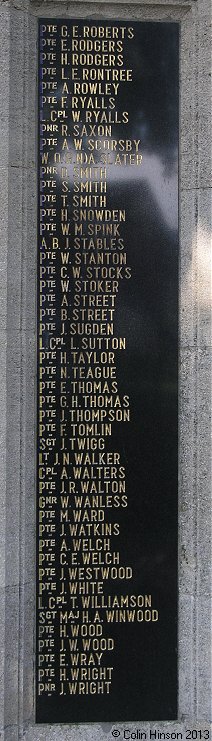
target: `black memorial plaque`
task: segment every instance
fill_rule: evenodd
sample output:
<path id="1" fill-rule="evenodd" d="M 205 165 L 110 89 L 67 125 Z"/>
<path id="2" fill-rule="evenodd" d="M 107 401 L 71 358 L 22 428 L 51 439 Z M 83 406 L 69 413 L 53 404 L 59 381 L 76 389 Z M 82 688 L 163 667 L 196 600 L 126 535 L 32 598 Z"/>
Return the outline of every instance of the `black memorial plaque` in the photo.
<path id="1" fill-rule="evenodd" d="M 38 244 L 38 469 L 37 542 L 37 644 L 36 721 L 40 723 L 72 723 L 176 719 L 177 713 L 177 436 L 178 294 L 178 24 L 169 23 L 135 23 L 116 21 L 42 19 L 39 26 L 39 205 Z"/>

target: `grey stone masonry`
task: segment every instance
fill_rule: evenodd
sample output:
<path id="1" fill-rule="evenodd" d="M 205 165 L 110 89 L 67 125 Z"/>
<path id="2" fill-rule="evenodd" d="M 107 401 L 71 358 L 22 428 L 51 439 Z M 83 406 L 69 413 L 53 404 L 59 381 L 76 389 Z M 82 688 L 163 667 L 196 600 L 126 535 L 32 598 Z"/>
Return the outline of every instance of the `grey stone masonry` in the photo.
<path id="1" fill-rule="evenodd" d="M 0 609 L 1 628 L 0 669 L 0 737 L 2 741 L 92 741 L 107 741 L 113 738 L 111 725 L 55 726 L 35 725 L 34 711 L 35 549 L 36 369 L 36 232 L 37 102 L 36 98 L 37 24 L 38 17 L 82 17 L 164 21 L 179 21 L 181 29 L 180 54 L 180 295 L 179 486 L 179 717 L 176 723 L 129 723 L 130 734 L 146 730 L 147 737 L 155 729 L 165 733 L 181 733 L 184 741 L 187 729 L 196 729 L 199 733 L 209 729 L 211 713 L 211 610 L 210 606 L 211 564 L 211 468 L 210 420 L 211 406 L 211 273 L 210 269 L 211 225 L 211 0 L 136 0 L 125 2 L 118 0 L 111 2 L 87 0 L 0 0 L 0 110 L 1 126 L 0 149 L 1 226 L 0 233 L 0 332 L 1 354 L 0 413 L 1 476 L 0 561 L 1 594 Z M 123 738 L 123 725 L 118 723 L 119 737 Z"/>

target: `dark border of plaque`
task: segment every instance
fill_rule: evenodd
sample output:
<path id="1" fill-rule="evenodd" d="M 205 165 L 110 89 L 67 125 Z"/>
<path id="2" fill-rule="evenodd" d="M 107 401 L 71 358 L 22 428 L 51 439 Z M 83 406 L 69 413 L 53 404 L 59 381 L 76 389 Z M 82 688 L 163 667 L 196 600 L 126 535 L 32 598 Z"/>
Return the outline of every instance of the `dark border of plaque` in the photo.
<path id="1" fill-rule="evenodd" d="M 170 23 L 44 18 L 39 21 L 38 267 L 38 383 L 37 522 L 36 724 L 175 720 L 177 716 L 177 682 L 178 428 L 178 239 L 179 25 Z"/>

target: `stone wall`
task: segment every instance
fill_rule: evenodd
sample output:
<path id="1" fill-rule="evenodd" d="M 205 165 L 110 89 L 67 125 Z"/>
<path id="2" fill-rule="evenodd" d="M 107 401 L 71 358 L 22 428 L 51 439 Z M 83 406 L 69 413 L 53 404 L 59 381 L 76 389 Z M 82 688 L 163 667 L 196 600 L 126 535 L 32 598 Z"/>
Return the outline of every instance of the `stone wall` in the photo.
<path id="1" fill-rule="evenodd" d="M 1 358 L 0 409 L 1 479 L 1 573 L 0 738 L 5 741 L 54 741 L 106 740 L 113 738 L 111 724 L 79 726 L 36 726 L 34 720 L 35 552 L 36 366 L 36 228 L 37 224 L 36 185 L 37 150 L 36 134 L 37 126 L 36 72 L 37 60 L 37 17 L 83 17 L 165 21 L 179 21 L 181 26 L 180 61 L 180 293 L 179 491 L 179 718 L 177 723 L 128 723 L 128 729 L 145 731 L 149 739 L 149 729 L 183 734 L 186 739 L 186 729 L 208 730 L 210 717 L 210 482 L 210 401 L 211 341 L 210 296 L 211 128 L 210 113 L 211 69 L 210 0 L 153 0 L 125 2 L 55 0 L 0 0 L 0 102 L 1 130 L 0 145 L 1 231 L 0 297 L 1 303 L 0 326 Z M 122 726 L 118 723 L 118 728 L 122 736 Z"/>

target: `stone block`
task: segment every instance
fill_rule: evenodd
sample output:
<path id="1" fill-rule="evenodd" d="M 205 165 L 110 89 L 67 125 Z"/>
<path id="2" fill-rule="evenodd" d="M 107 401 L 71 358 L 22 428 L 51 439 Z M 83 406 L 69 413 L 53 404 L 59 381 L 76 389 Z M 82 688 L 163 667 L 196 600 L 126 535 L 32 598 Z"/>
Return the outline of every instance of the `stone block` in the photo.
<path id="1" fill-rule="evenodd" d="M 181 347 L 209 347 L 211 343 L 211 282 L 210 278 L 211 272 L 211 211 L 210 207 L 211 201 L 211 190 L 191 190 L 181 192 L 180 201 L 180 339 Z"/>

